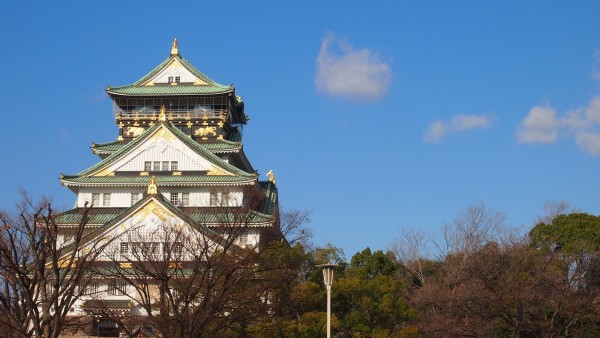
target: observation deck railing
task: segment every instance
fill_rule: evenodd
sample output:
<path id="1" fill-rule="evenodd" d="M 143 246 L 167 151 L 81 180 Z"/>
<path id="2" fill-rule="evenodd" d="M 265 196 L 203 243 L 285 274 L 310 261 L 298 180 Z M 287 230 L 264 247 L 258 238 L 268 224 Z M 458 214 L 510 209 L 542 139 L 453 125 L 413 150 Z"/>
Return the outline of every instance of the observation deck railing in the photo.
<path id="1" fill-rule="evenodd" d="M 206 118 L 223 118 L 227 116 L 229 110 L 223 109 L 170 109 L 166 108 L 165 113 L 166 117 L 170 119 L 176 119 L 181 120 L 185 119 Z M 124 120 L 137 120 L 141 119 L 145 120 L 150 119 L 158 119 L 160 113 L 160 109 L 152 109 L 148 108 L 138 109 L 132 109 L 128 110 L 114 107 L 113 112 L 115 118 L 120 118 Z"/>

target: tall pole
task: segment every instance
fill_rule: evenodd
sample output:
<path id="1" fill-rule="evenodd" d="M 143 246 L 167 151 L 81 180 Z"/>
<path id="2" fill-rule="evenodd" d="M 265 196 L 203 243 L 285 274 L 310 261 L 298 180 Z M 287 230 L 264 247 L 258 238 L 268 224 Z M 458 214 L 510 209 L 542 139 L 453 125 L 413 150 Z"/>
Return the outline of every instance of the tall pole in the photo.
<path id="1" fill-rule="evenodd" d="M 327 285 L 326 284 L 327 294 L 327 338 L 331 338 L 331 284 Z"/>
<path id="2" fill-rule="evenodd" d="M 327 338 L 331 338 L 331 290 L 333 282 L 333 275 L 334 269 L 338 266 L 335 264 L 322 264 L 317 266 L 323 269 L 324 284 L 325 284 L 327 292 Z"/>

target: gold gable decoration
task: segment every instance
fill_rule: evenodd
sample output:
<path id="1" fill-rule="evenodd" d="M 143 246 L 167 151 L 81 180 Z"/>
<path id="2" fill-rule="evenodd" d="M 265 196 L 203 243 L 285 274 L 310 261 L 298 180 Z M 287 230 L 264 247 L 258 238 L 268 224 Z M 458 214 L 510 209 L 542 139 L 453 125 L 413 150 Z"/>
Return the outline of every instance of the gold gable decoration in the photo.
<path id="1" fill-rule="evenodd" d="M 276 180 L 275 175 L 271 169 L 267 174 L 268 177 L 270 182 L 273 182 L 271 183 L 276 184 Z"/>
<path id="2" fill-rule="evenodd" d="M 157 193 L 157 182 L 155 177 L 152 177 L 150 181 L 150 183 L 147 190 L 147 194 L 152 195 L 156 195 Z"/>
<path id="3" fill-rule="evenodd" d="M 207 175 L 210 176 L 230 176 L 232 175 L 228 173 L 221 169 L 217 167 L 213 167 L 208 171 Z"/>
<path id="4" fill-rule="evenodd" d="M 166 121 L 166 109 L 164 105 L 163 105 L 160 110 L 160 113 L 158 119 L 160 121 Z"/>
<path id="5" fill-rule="evenodd" d="M 172 56 L 175 55 L 179 55 L 178 49 L 178 45 L 177 38 L 175 37 L 172 44 L 172 47 L 170 55 Z"/>

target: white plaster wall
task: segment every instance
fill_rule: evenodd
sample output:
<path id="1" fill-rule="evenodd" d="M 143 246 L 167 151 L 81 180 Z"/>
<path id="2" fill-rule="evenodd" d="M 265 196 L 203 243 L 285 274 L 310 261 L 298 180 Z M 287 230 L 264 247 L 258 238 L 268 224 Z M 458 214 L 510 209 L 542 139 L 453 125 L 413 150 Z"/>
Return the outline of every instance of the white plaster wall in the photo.
<path id="1" fill-rule="evenodd" d="M 243 198 L 243 193 L 242 189 L 238 187 L 228 188 L 210 188 L 188 187 L 159 187 L 161 194 L 169 201 L 171 192 L 181 193 L 186 192 L 190 194 L 190 207 L 201 207 L 210 206 L 210 197 L 211 193 L 223 191 L 229 194 L 229 206 L 242 206 Z M 124 188 L 91 188 L 85 187 L 80 189 L 78 193 L 77 204 L 78 207 L 84 207 L 86 201 L 91 203 L 92 199 L 92 193 L 111 193 L 111 201 L 110 206 L 99 205 L 94 207 L 115 207 L 122 208 L 132 206 L 131 201 L 131 193 L 145 193 L 145 188 L 138 187 Z M 226 194 L 222 193 L 219 196 L 219 201 Z"/>
<path id="2" fill-rule="evenodd" d="M 152 162 L 157 161 L 163 162 L 164 161 L 178 161 L 178 167 L 177 171 L 206 171 L 211 169 L 214 166 L 198 155 L 189 151 L 184 151 L 164 142 L 159 142 L 156 144 L 151 144 L 145 147 L 140 151 L 125 161 L 122 161 L 115 169 L 115 171 L 144 171 L 144 163 L 148 161 Z"/>

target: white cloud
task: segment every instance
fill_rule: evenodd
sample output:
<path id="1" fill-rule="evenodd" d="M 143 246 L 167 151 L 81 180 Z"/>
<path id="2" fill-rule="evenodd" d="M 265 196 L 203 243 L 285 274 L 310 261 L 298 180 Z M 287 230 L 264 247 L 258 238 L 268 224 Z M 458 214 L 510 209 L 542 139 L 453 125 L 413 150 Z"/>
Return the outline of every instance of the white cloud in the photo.
<path id="1" fill-rule="evenodd" d="M 536 106 L 531 109 L 525 118 L 517 128 L 517 138 L 519 143 L 543 143 L 545 144 L 554 142 L 557 139 L 559 124 L 556 118 L 555 110 L 547 105 L 543 105 L 541 106 Z"/>
<path id="2" fill-rule="evenodd" d="M 555 110 L 547 105 L 536 106 L 531 109 L 525 118 L 517 128 L 517 139 L 519 143 L 538 143 L 547 144 L 555 142 L 558 138 L 560 134 L 574 137 L 575 143 L 584 151 L 596 155 L 600 155 L 600 94 L 592 98 L 587 105 L 567 112 L 562 116 L 558 116 Z"/>
<path id="3" fill-rule="evenodd" d="M 387 92 L 392 79 L 392 73 L 390 65 L 380 60 L 377 54 L 366 48 L 356 49 L 347 42 L 336 38 L 333 34 L 329 34 L 322 41 L 319 54 L 316 61 L 317 69 L 315 82 L 318 92 L 334 96 L 339 96 L 355 100 L 375 100 L 384 96 Z M 333 47 L 337 47 L 338 53 L 334 52 Z"/>
<path id="4" fill-rule="evenodd" d="M 473 129 L 489 128 L 492 123 L 492 117 L 487 116 L 461 114 L 456 116 L 448 122 L 437 120 L 431 123 L 424 137 L 427 142 L 440 142 L 447 134 L 452 133 L 461 132 Z"/>
<path id="5" fill-rule="evenodd" d="M 600 133 L 583 131 L 576 134 L 576 141 L 577 145 L 585 151 L 591 154 L 596 155 L 600 155 Z"/>

